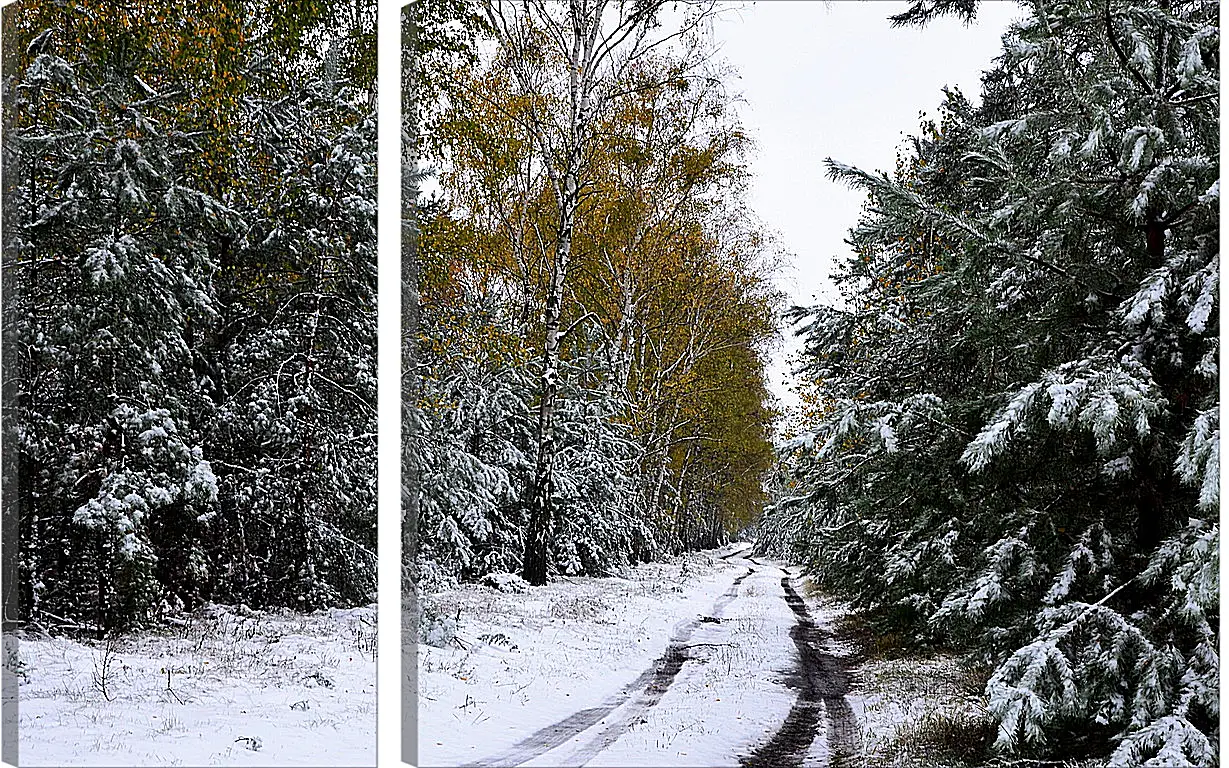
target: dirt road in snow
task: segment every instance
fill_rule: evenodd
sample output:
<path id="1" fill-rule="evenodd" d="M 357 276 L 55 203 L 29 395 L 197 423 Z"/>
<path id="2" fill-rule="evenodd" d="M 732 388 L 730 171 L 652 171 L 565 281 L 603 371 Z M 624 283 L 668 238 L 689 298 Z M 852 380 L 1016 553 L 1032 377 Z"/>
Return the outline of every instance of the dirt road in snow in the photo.
<path id="1" fill-rule="evenodd" d="M 714 589 L 661 609 L 678 613 L 663 650 L 634 677 L 596 701 L 522 733 L 515 742 L 463 763 L 470 768 L 505 766 L 616 766 L 717 765 L 782 768 L 794 766 L 839 766 L 857 756 L 860 741 L 857 722 L 846 698 L 847 680 L 841 657 L 833 653 L 831 629 L 815 619 L 798 590 L 796 577 L 777 566 L 748 557 L 746 547 L 722 555 L 714 565 L 715 575 L 724 579 L 724 589 L 713 599 Z M 457 765 L 453 763 L 424 761 L 423 765 Z"/>

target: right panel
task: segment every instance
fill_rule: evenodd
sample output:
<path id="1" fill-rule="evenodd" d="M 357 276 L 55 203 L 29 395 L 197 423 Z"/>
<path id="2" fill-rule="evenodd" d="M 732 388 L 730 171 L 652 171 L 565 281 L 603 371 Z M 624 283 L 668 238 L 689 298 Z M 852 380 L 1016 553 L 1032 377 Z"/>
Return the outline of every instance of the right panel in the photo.
<path id="1" fill-rule="evenodd" d="M 1108 759 L 1115 765 L 1215 765 L 1218 746 L 1218 5 L 1204 2 L 810 3 L 428 0 L 414 3 L 406 24 L 406 525 L 406 758 L 423 766 L 979 766 Z"/>

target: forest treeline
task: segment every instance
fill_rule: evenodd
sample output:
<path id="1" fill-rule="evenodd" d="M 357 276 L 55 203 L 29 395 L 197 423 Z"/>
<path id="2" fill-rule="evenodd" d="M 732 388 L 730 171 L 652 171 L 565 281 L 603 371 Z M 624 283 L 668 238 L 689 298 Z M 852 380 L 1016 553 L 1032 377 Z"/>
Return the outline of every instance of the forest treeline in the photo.
<path id="1" fill-rule="evenodd" d="M 369 602 L 375 587 L 376 400 L 375 367 L 375 4 L 246 0 L 101 2 L 35 0 L 4 8 L 4 490 L 6 514 L 19 514 L 20 619 L 46 627 L 120 631 L 206 600 L 302 609 Z"/>
<path id="2" fill-rule="evenodd" d="M 552 574 L 602 574 L 627 563 L 724 542 L 758 516 L 766 497 L 763 482 L 774 461 L 770 438 L 772 415 L 763 366 L 776 332 L 780 298 L 769 279 L 776 248 L 746 205 L 748 138 L 733 107 L 730 75 L 714 60 L 707 3 L 670 11 L 660 2 L 515 3 L 426 0 L 412 4 L 406 70 L 414 140 L 407 147 L 412 183 L 418 317 L 410 355 L 407 459 L 415 480 L 417 574 L 424 584 L 511 570 L 538 584 Z"/>
<path id="3" fill-rule="evenodd" d="M 1219 737 L 1219 367 L 1219 4 L 1194 0 L 1025 2 L 974 103 L 952 89 L 888 174 L 829 163 L 830 176 L 867 192 L 867 208 L 848 238 L 852 250 L 839 269 L 840 304 L 794 310 L 806 346 L 799 365 L 807 393 L 807 412 L 794 422 L 772 506 L 760 530 L 761 547 L 801 560 L 824 588 L 852 601 L 881 638 L 907 638 L 913 646 L 957 648 L 991 669 L 985 689 L 996 749 L 1038 757 L 1099 757 L 1114 765 L 1208 766 L 1217 764 Z M 976 14 L 976 1 L 926 0 L 897 21 L 923 22 L 937 13 Z"/>

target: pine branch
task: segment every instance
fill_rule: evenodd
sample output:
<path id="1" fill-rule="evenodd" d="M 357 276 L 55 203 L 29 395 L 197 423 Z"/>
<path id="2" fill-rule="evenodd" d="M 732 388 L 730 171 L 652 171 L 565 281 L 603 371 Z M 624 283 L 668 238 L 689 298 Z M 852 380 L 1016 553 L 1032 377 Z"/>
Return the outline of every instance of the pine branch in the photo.
<path id="1" fill-rule="evenodd" d="M 1134 68 L 1117 38 L 1114 28 L 1111 10 L 1112 0 L 1106 0 L 1104 16 L 1108 39 L 1120 62 L 1138 84 L 1150 95 L 1154 93 L 1153 88 L 1138 71 Z"/>

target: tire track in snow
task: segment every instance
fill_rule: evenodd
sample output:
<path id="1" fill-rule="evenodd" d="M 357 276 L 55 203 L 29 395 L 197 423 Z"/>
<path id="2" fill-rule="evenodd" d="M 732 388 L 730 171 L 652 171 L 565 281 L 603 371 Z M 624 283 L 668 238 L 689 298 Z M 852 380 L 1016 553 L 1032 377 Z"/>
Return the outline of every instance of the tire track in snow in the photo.
<path id="1" fill-rule="evenodd" d="M 674 632 L 664 653 L 634 680 L 597 706 L 581 710 L 557 722 L 542 728 L 498 755 L 465 765 L 461 768 L 498 768 L 520 765 L 560 746 L 597 724 L 610 713 L 627 703 L 636 692 L 644 691 L 626 713 L 610 724 L 588 745 L 582 749 L 582 755 L 592 752 L 578 762 L 569 760 L 568 764 L 582 765 L 611 743 L 630 727 L 636 716 L 655 705 L 660 701 L 689 657 L 686 652 L 686 643 L 707 617 L 701 616 L 689 621 Z M 737 596 L 740 584 L 756 570 L 749 567 L 713 604 L 709 617 L 717 616 Z"/>
<path id="2" fill-rule="evenodd" d="M 748 546 L 740 549 L 733 550 L 727 554 L 719 556 L 717 559 L 728 562 L 730 558 L 741 554 L 750 550 L 752 546 Z"/>
<path id="3" fill-rule="evenodd" d="M 857 720 L 845 695 L 848 690 L 848 679 L 843 665 L 839 659 L 825 650 L 828 634 L 814 623 L 804 601 L 792 587 L 788 574 L 781 581 L 787 603 L 798 619 L 789 633 L 798 650 L 800 661 L 796 674 L 790 679 L 790 685 L 799 689 L 799 696 L 783 724 L 771 740 L 740 760 L 742 768 L 793 768 L 802 765 L 812 744 L 819 734 L 821 720 L 826 719 L 826 738 L 832 765 L 849 764 L 858 754 L 858 731 Z"/>
<path id="4" fill-rule="evenodd" d="M 756 571 L 749 567 L 715 603 L 709 616 L 698 618 L 689 623 L 686 636 L 673 641 L 658 663 L 658 673 L 651 684 L 647 686 L 639 698 L 621 712 L 616 720 L 610 723 L 591 741 L 569 756 L 565 764 L 583 766 L 615 742 L 641 720 L 643 714 L 659 703 L 686 661 L 694 659 L 685 652 L 690 648 L 684 644 L 699 625 L 707 620 L 720 619 L 726 606 L 738 596 L 738 588 L 744 580 Z"/>

